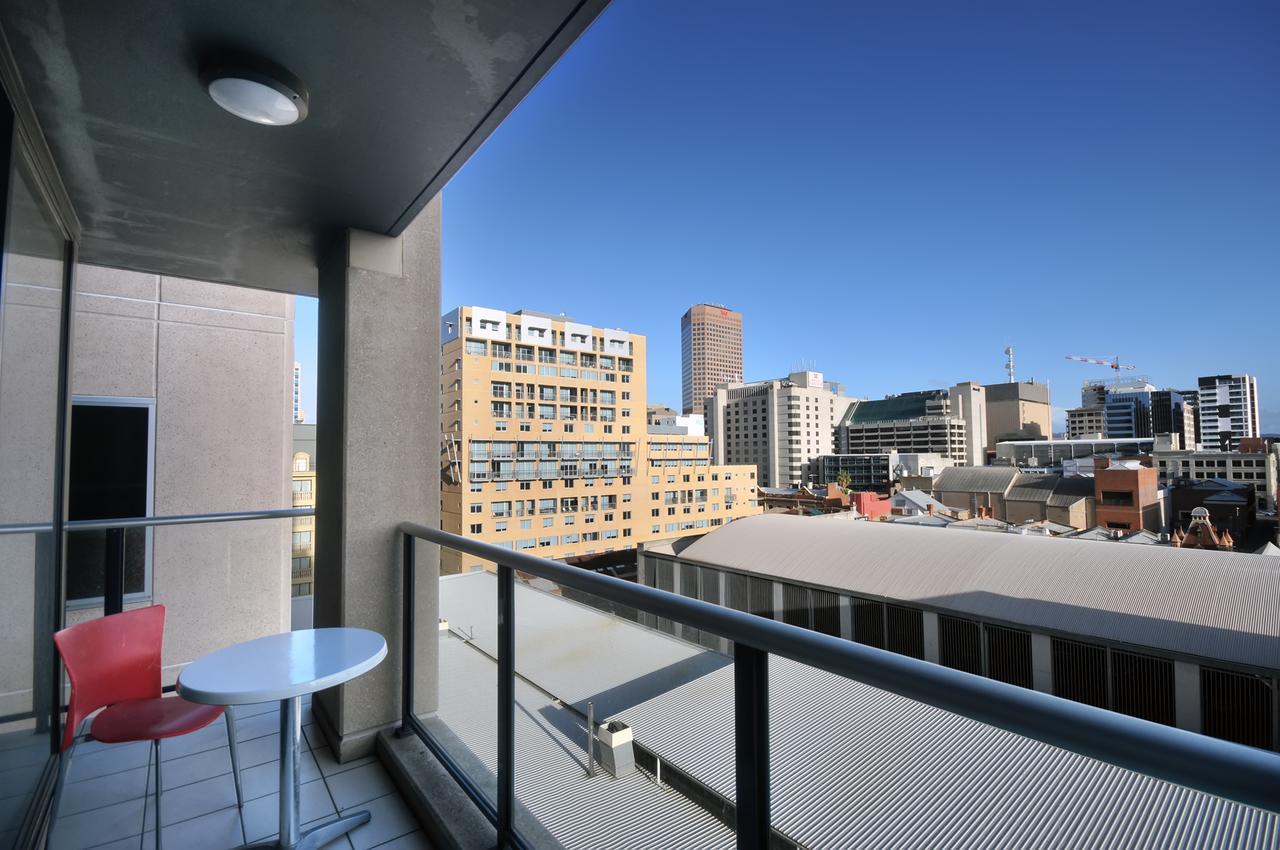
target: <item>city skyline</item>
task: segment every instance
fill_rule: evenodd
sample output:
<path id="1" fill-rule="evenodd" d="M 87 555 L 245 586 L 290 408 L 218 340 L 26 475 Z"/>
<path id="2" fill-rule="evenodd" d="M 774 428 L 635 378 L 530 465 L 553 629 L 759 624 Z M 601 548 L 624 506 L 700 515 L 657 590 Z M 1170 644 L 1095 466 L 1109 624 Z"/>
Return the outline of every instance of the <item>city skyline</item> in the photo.
<path id="1" fill-rule="evenodd" d="M 695 302 L 722 302 L 744 314 L 745 380 L 765 379 L 811 363 L 855 394 L 872 398 L 963 381 L 1001 382 L 1006 344 L 1017 349 L 1018 376 L 1050 383 L 1057 431 L 1085 379 L 1106 377 L 1109 370 L 1068 362 L 1065 355 L 1119 356 L 1159 386 L 1189 386 L 1201 375 L 1243 372 L 1259 376 L 1263 431 L 1280 432 L 1280 364 L 1265 333 L 1222 334 L 1225 323 L 1193 321 L 1206 307 L 1229 314 L 1268 301 L 1280 263 L 1280 165 L 1274 156 L 1280 125 L 1271 97 L 1280 74 L 1273 49 L 1278 9 L 1261 4 L 1224 10 L 1083 4 L 1046 16 L 1014 5 L 981 14 L 937 4 L 927 13 L 823 7 L 801 21 L 708 5 L 638 4 L 615 2 L 448 185 L 444 191 L 443 303 L 539 309 L 572 299 L 583 322 L 626 314 L 629 329 L 650 338 L 651 399 L 680 407 L 679 317 Z M 751 180 L 760 162 L 787 161 L 766 186 Z M 529 303 L 530 288 L 545 290 L 541 303 Z M 651 62 L 660 42 L 665 62 Z"/>

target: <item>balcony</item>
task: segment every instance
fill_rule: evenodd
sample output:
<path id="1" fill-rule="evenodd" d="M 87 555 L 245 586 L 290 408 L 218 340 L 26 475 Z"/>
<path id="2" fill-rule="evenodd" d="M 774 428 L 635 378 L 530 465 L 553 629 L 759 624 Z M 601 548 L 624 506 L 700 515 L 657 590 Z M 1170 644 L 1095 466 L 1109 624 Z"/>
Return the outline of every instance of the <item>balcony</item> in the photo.
<path id="1" fill-rule="evenodd" d="M 225 726 L 221 722 L 196 733 L 167 741 L 163 757 L 162 838 L 166 848 L 235 848 L 246 842 L 273 840 L 277 832 L 279 764 L 275 754 L 279 725 L 278 704 L 243 707 L 236 711 L 235 724 L 240 749 L 245 808 L 237 811 Z M 70 768 L 54 828 L 54 846 L 71 850 L 107 844 L 151 848 L 155 839 L 151 802 L 155 772 L 147 770 L 147 743 L 109 745 L 90 742 L 80 745 Z M 301 809 L 305 830 L 361 809 L 373 813 L 371 822 L 349 834 L 357 846 L 429 847 L 415 816 L 376 756 L 338 763 L 316 727 L 308 698 L 304 701 Z M 147 831 L 140 835 L 144 803 L 147 809 Z"/>
<path id="2" fill-rule="evenodd" d="M 343 841 L 359 847 L 425 846 L 417 819 L 446 846 L 680 847 L 1038 845 L 1256 846 L 1275 841 L 1280 774 L 1270 756 L 688 597 L 693 587 L 722 587 L 692 562 L 647 587 L 439 532 L 439 397 L 440 189 L 603 8 L 603 3 L 473 4 L 462 17 L 391 6 L 372 17 L 343 3 L 309 6 L 306 25 L 244 5 L 73 4 L 23 0 L 1 6 L 3 98 L 14 132 L 1 134 L 9 197 L 0 319 L 23 324 L 3 328 L 6 404 L 0 407 L 0 449 L 0 505 L 37 511 L 4 521 L 6 654 L 0 751 L 0 837 L 38 847 L 51 816 L 54 847 L 145 845 L 154 830 L 176 847 L 230 847 L 270 835 L 278 804 L 269 791 L 279 718 L 268 708 L 241 711 L 235 728 L 248 756 L 245 811 L 229 806 L 228 753 L 214 731 L 166 742 L 164 815 L 149 825 L 146 766 L 136 746 L 89 746 L 72 760 L 57 747 L 64 680 L 53 655 L 53 632 L 104 611 L 162 601 L 173 615 L 163 676 L 219 645 L 287 629 L 289 515 L 124 534 L 118 569 L 64 603 L 73 581 L 91 584 L 63 555 L 88 528 L 68 523 L 67 467 L 74 429 L 75 351 L 90 323 L 74 322 L 77 302 L 119 299 L 144 324 L 147 301 L 182 331 L 128 349 L 162 399 L 154 491 L 182 506 L 211 492 L 280 500 L 292 295 L 318 297 L 325 429 L 318 450 L 324 517 L 317 517 L 316 624 L 376 629 L 394 648 L 378 674 L 322 691 L 306 716 L 302 818 L 310 824 L 367 805 L 375 819 Z M 317 74 L 311 123 L 281 130 L 238 123 L 201 94 L 197 69 L 209 32 L 305 70 L 332 67 L 333 44 L 345 46 L 343 72 Z M 217 277 L 248 303 L 208 320 L 228 295 L 189 297 L 197 273 Z M 165 453 L 198 426 L 205 478 L 193 483 L 189 457 Z M 512 547 L 553 546 L 538 530 L 512 530 Z M 581 539 L 608 549 L 621 537 L 608 527 Z M 52 807 L 53 779 L 68 766 L 62 806 Z M 441 578 L 441 551 L 469 571 Z M 46 236 L 38 254 L 11 240 Z M 261 410 L 280 423 L 253 429 Z M 510 345 L 491 346 L 509 369 Z M 113 383 L 92 392 L 128 396 Z"/>

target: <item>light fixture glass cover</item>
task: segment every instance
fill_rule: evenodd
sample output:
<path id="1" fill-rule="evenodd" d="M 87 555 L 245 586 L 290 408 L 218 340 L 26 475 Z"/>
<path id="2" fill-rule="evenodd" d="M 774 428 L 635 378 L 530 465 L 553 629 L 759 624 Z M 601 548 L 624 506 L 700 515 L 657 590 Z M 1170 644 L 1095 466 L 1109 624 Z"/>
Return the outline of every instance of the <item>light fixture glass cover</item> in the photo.
<path id="1" fill-rule="evenodd" d="M 277 126 L 296 124 L 306 117 L 308 110 L 308 96 L 301 82 L 284 70 L 256 60 L 253 64 L 225 65 L 205 71 L 201 76 L 210 98 L 221 107 L 236 116 L 258 124 Z"/>

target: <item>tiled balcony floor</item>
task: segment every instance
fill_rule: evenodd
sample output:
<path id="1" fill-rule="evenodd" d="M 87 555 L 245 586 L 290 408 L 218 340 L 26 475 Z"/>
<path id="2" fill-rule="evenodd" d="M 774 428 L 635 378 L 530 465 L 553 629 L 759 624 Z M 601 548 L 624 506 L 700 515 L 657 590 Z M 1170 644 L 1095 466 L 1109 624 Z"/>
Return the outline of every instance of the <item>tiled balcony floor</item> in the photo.
<path id="1" fill-rule="evenodd" d="M 279 762 L 278 703 L 236 708 L 235 715 L 245 807 L 237 810 L 225 724 L 220 721 L 196 733 L 162 742 L 162 841 L 167 850 L 222 850 L 274 837 L 278 830 Z M 78 744 L 68 775 L 50 848 L 57 850 L 154 848 L 154 773 L 147 767 L 149 742 L 112 745 L 90 742 Z M 304 709 L 304 752 L 302 757 L 300 807 L 304 830 L 338 816 L 363 809 L 372 812 L 372 821 L 327 846 L 333 848 L 400 850 L 429 847 L 421 828 L 375 756 L 339 765 L 312 723 L 309 705 Z"/>

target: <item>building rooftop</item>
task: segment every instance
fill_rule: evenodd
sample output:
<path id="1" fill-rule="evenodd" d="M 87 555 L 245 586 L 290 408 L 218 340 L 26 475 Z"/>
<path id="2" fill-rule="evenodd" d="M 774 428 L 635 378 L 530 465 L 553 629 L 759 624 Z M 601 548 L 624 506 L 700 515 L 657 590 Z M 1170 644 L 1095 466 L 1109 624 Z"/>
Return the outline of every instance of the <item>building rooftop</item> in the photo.
<path id="1" fill-rule="evenodd" d="M 1270 669 L 1280 666 L 1280 591 L 1280 572 L 1269 557 L 1242 553 L 1178 550 L 1149 546 L 1097 546 L 1085 540 L 1004 534 L 940 535 L 924 528 L 896 527 L 897 523 L 807 523 L 804 519 L 780 514 L 743 518 L 703 536 L 680 552 L 680 560 L 881 598 L 912 602 L 980 617 Z"/>
<path id="2" fill-rule="evenodd" d="M 901 394 L 881 399 L 852 402 L 838 424 L 842 426 L 856 425 L 874 422 L 904 420 L 928 416 L 927 403 L 943 400 L 948 396 L 946 390 L 929 390 Z"/>
<path id="3" fill-rule="evenodd" d="M 966 846 L 1201 847 L 1275 848 L 1280 817 L 1085 758 L 781 658 L 770 658 L 773 826 L 802 847 Z M 518 699 L 527 693 L 540 705 L 596 703 L 598 717 L 629 723 L 639 744 L 720 796 L 734 799 L 733 668 L 727 657 L 559 597 L 516 586 Z M 716 845 L 719 837 L 703 811 L 679 807 L 679 795 L 651 783 L 587 779 L 577 763 L 584 743 L 569 736 L 559 752 L 529 737 L 517 728 L 518 757 L 556 790 L 547 800 L 527 795 L 517 772 L 517 795 L 560 839 L 591 847 L 638 846 L 646 835 L 662 834 L 665 846 Z M 492 652 L 496 630 L 492 575 L 475 573 L 442 582 L 441 612 L 456 617 L 463 608 L 478 650 Z M 460 686 L 492 690 L 492 663 Z M 874 524 L 809 523 L 826 529 Z M 483 724 L 484 710 L 471 712 L 472 723 Z M 548 721 L 540 735 L 551 736 L 556 723 Z"/>
<path id="4" fill-rule="evenodd" d="M 1003 493 L 1021 474 L 1016 468 L 991 466 L 979 467 L 966 467 L 945 467 L 935 477 L 933 483 L 934 492 L 974 492 Z"/>

